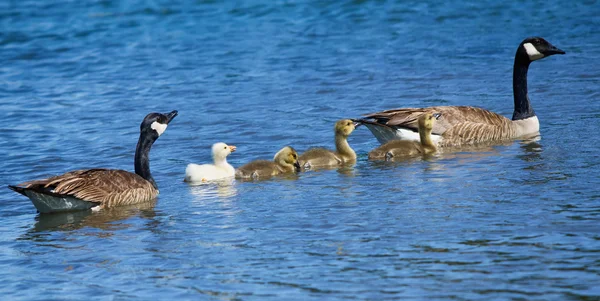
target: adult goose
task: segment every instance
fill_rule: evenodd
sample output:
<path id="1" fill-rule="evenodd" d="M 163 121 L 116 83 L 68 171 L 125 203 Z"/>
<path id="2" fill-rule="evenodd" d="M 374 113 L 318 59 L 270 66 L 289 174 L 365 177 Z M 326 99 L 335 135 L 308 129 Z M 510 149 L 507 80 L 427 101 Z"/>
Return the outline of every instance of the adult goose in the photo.
<path id="1" fill-rule="evenodd" d="M 530 37 L 522 41 L 518 47 L 515 55 L 513 77 L 514 109 L 512 120 L 490 111 L 480 108 L 469 106 L 442 106 L 423 108 L 405 108 L 389 110 L 365 115 L 364 119 L 356 120 L 366 125 L 381 143 L 396 139 L 418 141 L 419 137 L 417 120 L 425 113 L 441 113 L 441 118 L 436 122 L 432 132 L 432 138 L 439 146 L 456 146 L 495 141 L 533 135 L 539 132 L 539 122 L 530 103 L 527 87 L 527 74 L 530 63 L 548 56 L 566 53 L 539 37 Z"/>
<path id="2" fill-rule="evenodd" d="M 150 172 L 149 163 L 149 153 L 152 145 L 166 129 L 171 120 L 178 114 L 177 110 L 167 114 L 150 113 L 143 120 L 140 127 L 140 135 L 135 154 L 135 173 L 122 170 L 108 169 L 88 169 L 71 171 L 64 174 L 44 179 L 25 182 L 14 186 L 9 184 L 9 188 L 29 198 L 40 213 L 45 213 L 91 209 L 95 210 L 117 206 L 134 204 L 152 200 L 159 194 L 158 187 Z"/>

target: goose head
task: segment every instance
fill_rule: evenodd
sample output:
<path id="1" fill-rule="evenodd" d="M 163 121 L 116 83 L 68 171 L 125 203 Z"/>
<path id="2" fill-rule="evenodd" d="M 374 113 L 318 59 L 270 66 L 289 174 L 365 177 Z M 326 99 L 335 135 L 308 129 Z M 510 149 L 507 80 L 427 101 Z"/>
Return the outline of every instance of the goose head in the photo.
<path id="1" fill-rule="evenodd" d="M 355 130 L 356 126 L 353 120 L 348 119 L 344 119 L 336 122 L 334 129 L 336 135 L 340 135 L 344 137 L 348 136 Z"/>
<path id="2" fill-rule="evenodd" d="M 529 61 L 533 61 L 549 56 L 557 54 L 565 54 L 564 51 L 554 46 L 550 43 L 544 39 L 540 37 L 529 37 L 522 41 L 517 51 L 518 55 L 526 56 Z"/>
<path id="3" fill-rule="evenodd" d="M 178 113 L 175 109 L 174 111 L 165 114 L 159 113 L 151 113 L 146 116 L 142 122 L 140 126 L 140 132 L 154 140 L 158 139 L 158 138 L 166 129 L 168 125 Z"/>
<path id="4" fill-rule="evenodd" d="M 287 146 L 283 148 L 274 156 L 274 162 L 275 162 L 281 165 L 288 166 L 293 166 L 296 172 L 299 172 L 301 169 L 298 159 L 298 153 L 292 147 L 288 146 Z"/>
<path id="5" fill-rule="evenodd" d="M 426 113 L 420 116 L 418 120 L 419 129 L 425 129 L 431 131 L 436 120 L 437 120 L 441 117 L 441 113 Z"/>
<path id="6" fill-rule="evenodd" d="M 230 145 L 228 145 L 222 142 L 217 143 L 213 144 L 212 149 L 212 155 L 215 160 L 219 159 L 222 160 L 224 159 L 230 154 L 236 150 L 236 146 Z"/>

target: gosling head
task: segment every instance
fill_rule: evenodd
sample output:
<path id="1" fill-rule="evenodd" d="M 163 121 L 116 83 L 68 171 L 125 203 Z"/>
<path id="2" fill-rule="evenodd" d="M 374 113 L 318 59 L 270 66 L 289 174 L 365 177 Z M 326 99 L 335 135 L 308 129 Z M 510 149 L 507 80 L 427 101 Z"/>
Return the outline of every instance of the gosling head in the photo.
<path id="1" fill-rule="evenodd" d="M 283 148 L 275 155 L 274 160 L 275 162 L 286 165 L 290 165 L 294 166 L 296 172 L 299 172 L 301 169 L 300 165 L 298 161 L 298 153 L 292 147 L 288 146 L 287 146 Z"/>
<path id="2" fill-rule="evenodd" d="M 563 50 L 557 48 L 544 39 L 540 37 L 529 37 L 522 41 L 517 51 L 518 55 L 526 56 L 529 61 L 534 61 L 549 56 L 556 54 L 566 54 Z"/>
<path id="3" fill-rule="evenodd" d="M 156 140 L 166 129 L 168 125 L 172 120 L 178 113 L 176 110 L 169 113 L 164 114 L 160 113 L 151 113 L 146 116 L 142 122 L 140 126 L 140 132 L 145 135 L 148 135 L 151 139 Z"/>
<path id="4" fill-rule="evenodd" d="M 437 120 L 441 117 L 441 113 L 426 113 L 422 115 L 421 115 L 418 120 L 419 129 L 424 129 L 430 131 L 432 130 L 435 122 Z"/>
<path id="5" fill-rule="evenodd" d="M 356 127 L 354 121 L 353 121 L 349 119 L 345 119 L 337 121 L 334 128 L 336 135 L 341 135 L 345 137 L 349 136 L 354 130 Z"/>
<path id="6" fill-rule="evenodd" d="M 212 149 L 212 155 L 214 159 L 224 159 L 230 154 L 236 150 L 236 146 L 230 145 L 228 145 L 222 142 L 217 143 L 213 144 Z"/>

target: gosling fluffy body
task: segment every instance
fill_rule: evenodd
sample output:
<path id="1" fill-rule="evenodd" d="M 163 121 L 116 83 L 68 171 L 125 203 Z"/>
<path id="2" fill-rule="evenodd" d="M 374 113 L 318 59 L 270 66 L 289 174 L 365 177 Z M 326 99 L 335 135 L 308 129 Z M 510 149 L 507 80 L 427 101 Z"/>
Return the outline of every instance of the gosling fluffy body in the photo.
<path id="1" fill-rule="evenodd" d="M 283 174 L 296 172 L 300 170 L 300 167 L 298 163 L 298 154 L 292 147 L 286 146 L 276 153 L 272 161 L 264 160 L 257 160 L 246 164 L 238 168 L 235 173 L 236 178 L 243 179 L 264 179 Z"/>
<path id="2" fill-rule="evenodd" d="M 418 130 L 420 138 L 420 142 L 404 140 L 393 140 L 371 151 L 368 155 L 369 159 L 384 159 L 389 160 L 395 157 L 406 157 L 431 154 L 437 152 L 436 144 L 431 140 L 431 134 L 435 121 L 442 115 L 438 113 L 433 114 L 431 113 L 424 113 L 418 120 Z"/>
<path id="3" fill-rule="evenodd" d="M 235 168 L 227 162 L 227 156 L 236 150 L 236 147 L 232 145 L 228 145 L 222 142 L 213 144 L 212 149 L 213 164 L 204 164 L 200 165 L 191 163 L 186 167 L 184 182 L 202 182 L 215 180 L 232 177 L 235 175 Z"/>
<path id="4" fill-rule="evenodd" d="M 349 145 L 347 139 L 350 134 L 355 130 L 356 126 L 352 120 L 348 119 L 344 119 L 336 122 L 334 128 L 336 152 L 322 148 L 312 148 L 303 153 L 299 158 L 300 165 L 304 168 L 336 166 L 342 164 L 355 162 L 357 157 L 355 152 Z"/>

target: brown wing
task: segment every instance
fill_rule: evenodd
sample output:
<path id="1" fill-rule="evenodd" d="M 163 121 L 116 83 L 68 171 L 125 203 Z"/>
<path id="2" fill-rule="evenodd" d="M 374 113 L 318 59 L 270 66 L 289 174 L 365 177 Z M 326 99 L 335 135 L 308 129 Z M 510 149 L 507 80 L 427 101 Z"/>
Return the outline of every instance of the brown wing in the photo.
<path id="1" fill-rule="evenodd" d="M 71 196 L 82 200 L 99 203 L 107 207 L 139 203 L 153 199 L 158 195 L 158 191 L 147 181 L 140 176 L 123 170 L 103 169 L 89 169 L 87 170 L 78 170 L 45 179 L 26 182 L 18 185 L 25 188 L 61 196 Z"/>
<path id="2" fill-rule="evenodd" d="M 443 134 L 444 139 L 442 142 L 443 146 L 462 145 L 471 145 L 491 141 L 497 141 L 516 136 L 515 128 L 509 124 L 502 126 L 494 124 L 490 124 L 479 122 L 463 122 L 455 125 Z"/>
<path id="3" fill-rule="evenodd" d="M 438 135 L 442 135 L 448 130 L 459 124 L 466 122 L 478 123 L 486 125 L 500 126 L 504 126 L 508 123 L 510 123 L 510 119 L 490 111 L 480 108 L 468 106 L 436 106 L 438 107 L 418 108 L 406 108 L 389 110 L 365 115 L 366 118 L 375 120 L 379 123 L 390 126 L 410 129 L 414 131 L 418 131 L 418 119 L 422 114 L 429 113 L 441 113 L 441 117 L 435 122 L 432 133 Z"/>

